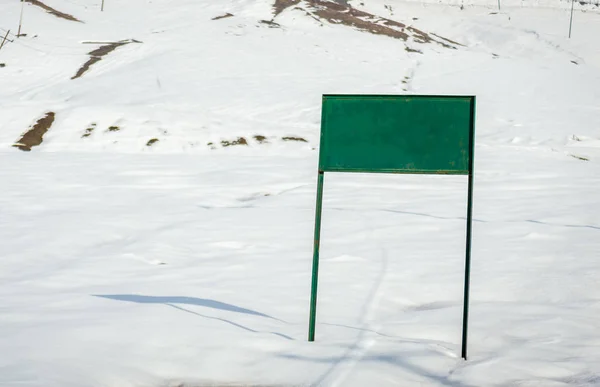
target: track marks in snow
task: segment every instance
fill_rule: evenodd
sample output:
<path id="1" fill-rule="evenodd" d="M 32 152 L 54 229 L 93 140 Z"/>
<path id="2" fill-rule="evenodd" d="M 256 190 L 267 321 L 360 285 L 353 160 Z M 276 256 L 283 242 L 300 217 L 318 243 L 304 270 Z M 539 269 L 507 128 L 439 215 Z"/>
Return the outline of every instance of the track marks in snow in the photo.
<path id="1" fill-rule="evenodd" d="M 132 253 L 126 253 L 122 254 L 122 258 L 138 261 L 152 265 L 166 265 L 166 263 L 158 259 L 149 259 L 140 255 Z"/>
<path id="2" fill-rule="evenodd" d="M 404 77 L 401 82 L 402 86 L 402 91 L 407 92 L 413 92 L 414 89 L 413 84 L 414 79 L 416 71 L 420 64 L 420 62 L 416 61 L 415 65 L 409 69 L 408 73 Z"/>
<path id="3" fill-rule="evenodd" d="M 377 341 L 374 337 L 366 338 L 367 332 L 374 332 L 381 328 L 377 325 L 372 325 L 372 321 L 375 316 L 382 294 L 381 288 L 388 271 L 388 255 L 386 247 L 380 247 L 380 268 L 367 297 L 361 308 L 360 316 L 362 316 L 358 336 L 356 340 L 337 362 L 332 365 L 313 385 L 319 385 L 324 382 L 331 379 L 327 384 L 333 387 L 341 386 L 348 378 L 354 369 Z M 369 230 L 369 234 L 373 234 L 374 230 L 367 216 L 363 216 L 365 227 Z M 347 259 L 347 256 L 342 258 Z"/>

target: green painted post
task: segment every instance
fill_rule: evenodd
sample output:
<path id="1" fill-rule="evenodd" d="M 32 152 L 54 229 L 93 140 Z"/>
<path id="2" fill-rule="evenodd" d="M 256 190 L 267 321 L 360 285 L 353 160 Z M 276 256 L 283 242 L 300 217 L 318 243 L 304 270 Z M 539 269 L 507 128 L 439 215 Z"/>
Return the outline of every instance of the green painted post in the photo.
<path id="1" fill-rule="evenodd" d="M 572 5 L 570 15 L 569 35 L 569 39 L 571 38 L 572 24 L 573 16 L 574 4 L 574 0 L 572 0 Z"/>
<path id="2" fill-rule="evenodd" d="M 469 163 L 468 186 L 467 220 L 466 239 L 466 251 L 464 285 L 463 314 L 462 341 L 462 346 L 461 355 L 464 360 L 467 360 L 468 321 L 469 305 L 470 281 L 471 248 L 472 232 L 472 219 L 473 197 L 474 163 L 474 132 L 475 110 L 475 100 L 474 98 L 471 108 L 471 126 L 469 134 Z"/>
<path id="3" fill-rule="evenodd" d="M 315 337 L 316 312 L 317 304 L 318 269 L 319 265 L 320 232 L 321 226 L 322 202 L 323 195 L 324 175 L 324 171 L 319 171 L 318 176 L 317 196 L 316 203 L 316 218 L 315 222 L 314 245 L 312 270 L 311 293 L 310 313 L 309 324 L 309 333 L 308 340 L 312 342 Z"/>

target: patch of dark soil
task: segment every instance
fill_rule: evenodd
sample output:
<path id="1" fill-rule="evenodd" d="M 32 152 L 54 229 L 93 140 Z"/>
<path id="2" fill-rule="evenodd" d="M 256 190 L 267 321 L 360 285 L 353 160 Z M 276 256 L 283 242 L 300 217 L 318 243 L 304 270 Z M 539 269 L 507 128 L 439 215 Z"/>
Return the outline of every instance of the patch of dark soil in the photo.
<path id="1" fill-rule="evenodd" d="M 268 141 L 266 137 L 261 135 L 256 135 L 252 137 L 261 144 L 266 143 L 268 143 Z"/>
<path id="2" fill-rule="evenodd" d="M 120 131 L 122 129 L 118 126 L 110 126 L 107 130 L 107 131 L 112 132 Z"/>
<path id="3" fill-rule="evenodd" d="M 6 64 L 4 63 L 0 63 L 0 68 L 2 68 L 6 67 Z"/>
<path id="4" fill-rule="evenodd" d="M 260 20 L 259 22 L 267 25 L 271 28 L 280 28 L 281 26 L 281 25 L 273 21 L 267 20 Z"/>
<path id="5" fill-rule="evenodd" d="M 318 17 L 327 21 L 332 24 L 341 24 L 378 35 L 383 35 L 406 41 L 408 38 L 405 25 L 401 23 L 388 19 L 382 18 L 354 8 L 350 6 L 336 3 L 324 0 L 309 0 L 308 2 L 312 5 L 314 14 Z"/>
<path id="6" fill-rule="evenodd" d="M 305 142 L 309 142 L 305 139 L 300 137 L 282 137 L 282 140 L 285 141 L 290 141 Z"/>
<path id="7" fill-rule="evenodd" d="M 82 21 L 78 19 L 73 16 L 59 11 L 45 4 L 38 0 L 24 0 L 24 1 L 36 6 L 37 6 L 45 10 L 49 13 L 57 17 L 67 20 L 84 23 Z"/>
<path id="8" fill-rule="evenodd" d="M 155 143 L 159 141 L 157 138 L 153 138 L 151 139 L 147 142 L 146 146 L 150 147 L 151 146 Z"/>
<path id="9" fill-rule="evenodd" d="M 434 33 L 431 33 L 431 35 L 436 36 L 436 37 L 445 41 L 452 44 L 464 47 L 466 46 L 462 44 L 457 42 L 450 39 L 448 39 Z"/>
<path id="10" fill-rule="evenodd" d="M 303 11 L 306 15 L 310 17 L 316 21 L 321 25 L 319 26 L 323 26 L 323 24 L 321 20 L 317 17 L 303 8 L 299 7 L 295 7 L 294 9 Z"/>
<path id="11" fill-rule="evenodd" d="M 25 133 L 13 146 L 18 148 L 23 151 L 31 151 L 31 147 L 38 146 L 43 142 L 43 136 L 49 129 L 53 123 L 55 118 L 55 112 L 48 112 L 44 117 L 39 119 L 34 126 Z"/>
<path id="12" fill-rule="evenodd" d="M 117 48 L 124 45 L 131 43 L 130 41 L 126 42 L 116 42 L 107 44 L 100 47 L 88 53 L 90 55 L 90 59 L 83 65 L 80 68 L 75 75 L 70 79 L 75 79 L 79 78 L 86 72 L 87 72 L 92 65 L 98 62 L 106 55 L 113 51 Z"/>
<path id="13" fill-rule="evenodd" d="M 86 128 L 85 132 L 82 136 L 82 138 L 84 138 L 88 137 L 92 134 L 95 129 L 97 124 L 95 123 L 93 123 L 89 126 L 91 127 Z"/>
<path id="14" fill-rule="evenodd" d="M 274 16 L 278 15 L 286 9 L 292 6 L 300 4 L 300 0 L 275 0 L 275 2 L 273 6 L 274 10 Z"/>
<path id="15" fill-rule="evenodd" d="M 405 41 L 411 38 L 418 43 L 435 43 L 447 48 L 455 49 L 454 45 L 461 45 L 453 41 L 434 34 L 429 34 L 418 29 L 390 19 L 385 18 L 359 10 L 344 2 L 325 0 L 304 0 L 308 8 L 306 11 L 309 15 L 320 20 L 326 21 L 332 24 L 341 24 L 352 27 L 356 29 L 378 35 L 382 35 Z M 299 4 L 298 0 L 275 0 L 273 7 L 276 16 L 288 7 Z"/>
<path id="16" fill-rule="evenodd" d="M 572 154 L 570 154 L 570 156 L 583 161 L 589 161 L 589 159 L 585 157 Z"/>
<path id="17" fill-rule="evenodd" d="M 405 51 L 410 52 L 422 54 L 422 51 L 415 49 L 409 48 L 411 47 L 406 46 L 405 49 Z"/>
<path id="18" fill-rule="evenodd" d="M 248 144 L 247 140 L 243 137 L 239 137 L 238 139 L 231 141 L 229 141 L 225 140 L 221 141 L 221 145 L 224 147 L 239 145 L 248 145 Z"/>
<path id="19" fill-rule="evenodd" d="M 210 20 L 218 20 L 226 18 L 233 17 L 234 15 L 230 13 L 226 13 L 226 14 L 218 16 L 215 17 Z"/>

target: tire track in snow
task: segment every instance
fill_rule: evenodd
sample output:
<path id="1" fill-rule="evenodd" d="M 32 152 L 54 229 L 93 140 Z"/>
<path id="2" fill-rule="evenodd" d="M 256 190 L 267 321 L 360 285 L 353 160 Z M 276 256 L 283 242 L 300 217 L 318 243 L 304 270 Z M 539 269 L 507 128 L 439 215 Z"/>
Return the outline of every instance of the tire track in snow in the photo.
<path id="1" fill-rule="evenodd" d="M 356 340 L 347 351 L 343 354 L 339 360 L 311 385 L 318 386 L 333 376 L 333 380 L 328 385 L 332 387 L 337 387 L 342 385 L 348 378 L 353 370 L 367 353 L 369 349 L 377 342 L 376 338 L 365 339 L 366 332 L 375 332 L 381 328 L 377 325 L 371 325 L 370 321 L 374 316 L 382 294 L 381 288 L 388 271 L 388 253 L 385 247 L 379 246 L 381 253 L 380 269 L 367 298 L 361 309 L 360 315 L 362 316 L 360 332 Z M 363 214 L 364 223 L 369 231 L 368 235 L 369 239 L 373 239 L 374 229 L 367 216 Z"/>

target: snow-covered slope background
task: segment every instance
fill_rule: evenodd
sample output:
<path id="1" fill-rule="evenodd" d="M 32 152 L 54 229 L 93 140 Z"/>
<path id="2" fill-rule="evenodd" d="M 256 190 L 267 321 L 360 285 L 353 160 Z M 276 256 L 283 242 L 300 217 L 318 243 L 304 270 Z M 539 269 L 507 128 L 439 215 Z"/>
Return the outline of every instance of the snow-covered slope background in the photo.
<path id="1" fill-rule="evenodd" d="M 0 386 L 116 386 L 149 387 L 170 385 L 477 386 L 600 386 L 600 194 L 600 8 L 593 2 L 575 3 L 572 37 L 568 39 L 570 2 L 553 0 L 492 2 L 367 0 L 343 2 L 276 0 L 106 0 L 103 13 L 98 0 L 33 0 L 24 4 L 22 35 L 16 38 L 22 2 L 0 1 L 0 35 L 9 37 L 0 54 L 0 192 Z M 326 93 L 421 94 L 477 95 L 475 199 L 469 361 L 459 358 L 466 195 L 466 181 L 463 177 L 327 175 L 316 343 L 306 343 L 321 95 Z"/>

